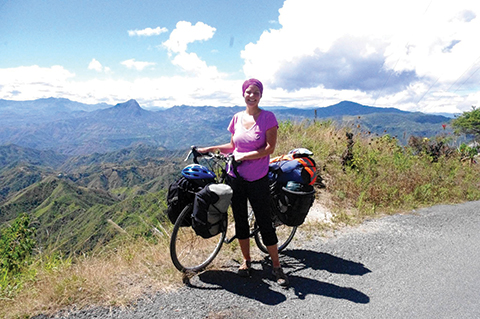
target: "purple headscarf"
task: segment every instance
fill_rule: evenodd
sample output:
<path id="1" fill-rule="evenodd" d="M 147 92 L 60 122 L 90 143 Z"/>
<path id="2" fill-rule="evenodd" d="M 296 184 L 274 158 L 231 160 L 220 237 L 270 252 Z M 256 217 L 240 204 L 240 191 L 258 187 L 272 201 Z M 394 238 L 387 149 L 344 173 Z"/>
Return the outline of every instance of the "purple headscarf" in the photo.
<path id="1" fill-rule="evenodd" d="M 242 87 L 243 95 L 244 97 L 246 89 L 251 85 L 254 85 L 258 87 L 262 96 L 263 96 L 263 84 L 258 80 L 253 78 L 248 80 L 247 80 L 243 83 Z"/>

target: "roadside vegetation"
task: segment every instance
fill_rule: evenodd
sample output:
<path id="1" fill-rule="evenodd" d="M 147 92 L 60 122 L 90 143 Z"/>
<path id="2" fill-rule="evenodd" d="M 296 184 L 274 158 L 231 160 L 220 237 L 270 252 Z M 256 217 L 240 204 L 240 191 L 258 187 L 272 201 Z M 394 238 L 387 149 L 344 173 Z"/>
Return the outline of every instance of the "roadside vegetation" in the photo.
<path id="1" fill-rule="evenodd" d="M 333 121 L 324 122 L 281 123 L 276 154 L 282 154 L 299 147 L 307 148 L 314 152 L 320 178 L 317 182 L 317 200 L 333 214 L 332 224 L 321 226 L 337 228 L 359 223 L 368 218 L 373 218 L 387 214 L 404 213 L 423 207 L 438 204 L 449 204 L 480 199 L 480 165 L 476 164 L 477 148 L 473 145 L 457 145 L 456 136 L 447 134 L 428 139 L 421 137 L 411 137 L 408 145 L 400 145 L 395 136 L 390 136 L 387 131 L 381 136 L 363 130 L 355 121 L 344 127 L 337 127 Z M 109 245 L 97 247 L 87 254 L 65 255 L 54 250 L 40 252 L 35 247 L 35 230 L 31 225 L 28 215 L 22 214 L 8 227 L 1 231 L 0 240 L 0 318 L 26 318 L 40 313 L 51 314 L 63 309 L 81 309 L 92 305 L 115 306 L 127 306 L 143 295 L 156 292 L 174 289 L 182 283 L 181 276 L 171 264 L 168 246 L 171 225 L 166 221 L 159 221 L 155 224 L 146 221 L 149 231 L 140 236 L 131 235 L 128 230 L 111 221 L 111 226 L 119 233 Z M 159 209 L 166 208 L 164 201 L 160 198 Z M 141 202 L 141 196 L 135 199 Z M 138 208 L 143 209 L 140 202 Z"/>

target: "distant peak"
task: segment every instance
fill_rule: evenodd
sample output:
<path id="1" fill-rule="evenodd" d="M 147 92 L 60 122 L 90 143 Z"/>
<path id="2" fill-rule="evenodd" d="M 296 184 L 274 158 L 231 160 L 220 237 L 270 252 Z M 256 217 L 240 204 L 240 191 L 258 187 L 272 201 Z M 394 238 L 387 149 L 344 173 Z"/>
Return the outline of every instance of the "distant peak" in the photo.
<path id="1" fill-rule="evenodd" d="M 132 99 L 128 101 L 123 103 L 119 103 L 115 105 L 115 108 L 128 109 L 137 109 L 141 108 L 137 101 L 134 99 Z"/>

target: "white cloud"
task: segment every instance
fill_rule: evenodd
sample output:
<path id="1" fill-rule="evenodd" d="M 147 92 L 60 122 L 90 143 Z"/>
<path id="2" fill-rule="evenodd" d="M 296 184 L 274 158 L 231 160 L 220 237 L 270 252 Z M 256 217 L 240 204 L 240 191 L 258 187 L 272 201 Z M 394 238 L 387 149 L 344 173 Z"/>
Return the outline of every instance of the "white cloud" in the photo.
<path id="1" fill-rule="evenodd" d="M 246 77 L 258 77 L 265 85 L 262 106 L 323 107 L 347 100 L 373 106 L 390 106 L 412 111 L 445 112 L 460 112 L 474 105 L 480 106 L 480 57 L 477 32 L 480 28 L 480 0 L 441 1 L 423 0 L 406 0 L 397 3 L 381 0 L 347 1 L 287 0 L 279 12 L 277 28 L 266 31 L 255 41 L 247 45 L 241 53 L 244 63 L 243 70 Z M 241 80 L 230 80 L 213 65 L 209 65 L 198 52 L 190 52 L 189 44 L 212 39 L 217 29 L 199 21 L 195 25 L 181 20 L 162 46 L 168 50 L 170 62 L 184 73 L 180 76 L 162 76 L 121 80 L 113 78 L 81 81 L 73 73 L 61 66 L 44 67 L 30 66 L 0 70 L 0 98 L 22 100 L 53 96 L 70 98 L 77 101 L 92 103 L 102 101 L 113 104 L 135 98 L 142 102 L 142 106 L 205 105 L 241 105 Z M 125 67 L 137 70 L 153 67 L 155 63 L 130 59 L 122 62 Z M 100 72 L 111 71 L 93 58 L 87 68 Z M 154 34 L 159 28 L 133 31 L 132 36 Z"/>
<path id="2" fill-rule="evenodd" d="M 141 71 L 147 67 L 156 65 L 156 63 L 150 62 L 135 61 L 135 59 L 130 59 L 122 62 L 120 63 L 130 69 L 134 69 L 140 71 Z"/>
<path id="3" fill-rule="evenodd" d="M 168 32 L 168 29 L 164 27 L 163 28 L 159 27 L 157 27 L 154 29 L 150 28 L 146 28 L 141 30 L 128 30 L 129 37 L 130 36 L 154 36 L 159 35 L 163 33 Z"/>
<path id="4" fill-rule="evenodd" d="M 186 21 L 179 21 L 176 26 L 176 28 L 171 33 L 169 39 L 161 44 L 168 49 L 171 56 L 173 55 L 172 64 L 176 65 L 189 75 L 197 76 L 201 79 L 207 78 L 211 79 L 212 78 L 224 77 L 224 75 L 218 72 L 217 68 L 214 66 L 208 66 L 206 62 L 201 59 L 196 53 L 188 53 L 187 48 L 188 44 L 198 41 L 203 41 L 211 39 L 215 33 L 216 29 L 201 22 L 198 22 L 194 25 Z"/>
<path id="5" fill-rule="evenodd" d="M 56 93 L 54 92 L 61 92 L 64 90 L 64 86 L 70 79 L 75 77 L 75 74 L 58 65 L 53 66 L 49 68 L 45 68 L 34 65 L 32 66 L 23 66 L 15 68 L 0 69 L 0 96 L 5 99 L 28 100 L 46 97 L 50 97 Z"/>
<path id="6" fill-rule="evenodd" d="M 176 28 L 172 31 L 168 40 L 162 43 L 170 52 L 177 53 L 186 52 L 188 44 L 197 41 L 203 41 L 208 40 L 212 38 L 216 30 L 215 28 L 207 25 L 202 22 L 197 22 L 194 26 L 190 22 L 184 21 L 179 21 L 176 26 Z"/>
<path id="7" fill-rule="evenodd" d="M 215 66 L 208 66 L 206 62 L 202 60 L 194 53 L 189 53 L 183 52 L 176 55 L 172 62 L 173 64 L 178 66 L 188 73 L 199 76 L 211 78 L 218 76 L 219 74 Z"/>
<path id="8" fill-rule="evenodd" d="M 90 70 L 94 70 L 98 72 L 102 72 L 103 71 L 103 67 L 102 67 L 101 63 L 94 58 L 93 58 L 91 62 L 89 63 L 88 68 Z"/>
<path id="9" fill-rule="evenodd" d="M 35 65 L 8 69 L 0 69 L 0 98 L 12 100 L 32 100 L 40 98 L 61 97 L 85 103 L 95 103 L 104 102 L 112 105 L 132 99 L 136 99 L 145 107 L 151 107 L 155 106 L 168 107 L 185 104 L 201 106 L 206 105 L 215 105 L 232 106 L 241 102 L 241 82 L 237 81 L 220 80 L 215 70 L 202 70 L 202 77 L 194 76 L 176 76 L 170 77 L 162 76 L 154 78 L 139 78 L 131 80 L 122 80 L 111 77 L 103 79 L 81 80 L 76 78 L 74 74 L 61 66 L 53 66 L 49 68 L 43 68 Z M 208 72 L 212 72 L 216 75 L 208 78 Z"/>
<path id="10" fill-rule="evenodd" d="M 458 103 L 447 90 L 454 84 L 476 91 L 480 89 L 480 72 L 476 72 L 480 67 L 477 35 L 480 25 L 480 2 L 476 0 L 444 1 L 418 0 L 406 0 L 396 3 L 381 0 L 347 1 L 286 0 L 279 16 L 280 28 L 265 31 L 256 43 L 247 44 L 241 55 L 245 62 L 243 69 L 247 77 L 258 77 L 271 87 L 293 92 L 316 88 L 334 90 L 342 97 L 353 91 L 365 92 L 363 103 L 390 106 L 395 101 L 403 107 L 427 108 L 432 98 L 443 101 L 444 106 L 451 100 L 453 110 Z M 444 94 L 437 94 L 444 89 Z M 426 85 L 415 85 L 422 82 Z"/>
<path id="11" fill-rule="evenodd" d="M 93 58 L 91 62 L 89 63 L 88 68 L 90 70 L 94 70 L 98 72 L 109 73 L 111 73 L 111 69 L 108 67 L 106 67 L 102 66 L 102 64 L 94 58 Z"/>

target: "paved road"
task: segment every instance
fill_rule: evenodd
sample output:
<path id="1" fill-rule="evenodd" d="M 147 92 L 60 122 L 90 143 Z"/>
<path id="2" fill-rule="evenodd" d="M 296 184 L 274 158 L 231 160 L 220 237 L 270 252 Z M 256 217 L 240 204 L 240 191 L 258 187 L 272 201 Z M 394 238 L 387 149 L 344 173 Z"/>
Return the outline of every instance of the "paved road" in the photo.
<path id="1" fill-rule="evenodd" d="M 254 263 L 255 272 L 252 279 L 240 278 L 233 273 L 235 267 L 227 265 L 225 269 L 206 272 L 192 279 L 192 287 L 185 287 L 174 293 L 157 295 L 137 304 L 135 308 L 127 310 L 97 309 L 72 315 L 68 318 L 267 318 L 475 318 L 480 317 L 480 202 L 472 202 L 459 205 L 434 207 L 403 215 L 397 215 L 369 221 L 359 226 L 342 230 L 326 238 L 320 236 L 306 243 L 296 241 L 281 259 L 291 280 L 291 288 L 282 290 L 272 282 L 269 266 L 261 260 Z"/>

